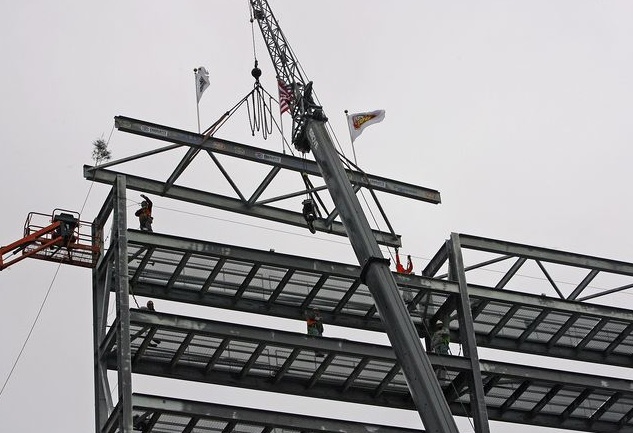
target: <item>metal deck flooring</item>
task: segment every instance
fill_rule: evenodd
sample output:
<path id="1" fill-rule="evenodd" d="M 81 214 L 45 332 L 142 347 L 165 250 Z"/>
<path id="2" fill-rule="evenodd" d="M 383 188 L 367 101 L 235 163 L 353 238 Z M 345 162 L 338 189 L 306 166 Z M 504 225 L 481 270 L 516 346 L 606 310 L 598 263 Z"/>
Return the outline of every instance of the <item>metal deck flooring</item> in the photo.
<path id="1" fill-rule="evenodd" d="M 334 339 L 139 310 L 131 310 L 132 367 L 135 373 L 328 399 L 408 409 L 414 409 L 404 377 L 390 347 L 338 339 Z M 490 420 L 599 432 L 633 432 L 633 389 L 631 381 L 578 373 L 481 360 L 480 364 L 485 390 L 485 402 Z M 439 380 L 454 415 L 466 415 L 469 411 L 468 380 L 469 360 L 458 356 L 441 356 L 429 354 L 432 364 L 445 375 Z M 110 346 L 105 348 L 110 369 L 117 366 L 113 339 L 108 339 Z M 160 340 L 158 346 L 151 343 Z"/>
<path id="2" fill-rule="evenodd" d="M 128 241 L 130 284 L 135 294 L 274 316 L 303 320 L 306 309 L 316 307 L 320 309 L 325 323 L 367 330 L 382 331 L 382 325 L 367 287 L 360 282 L 358 266 L 169 236 L 128 230 Z M 633 311 L 590 303 L 468 284 L 468 290 L 473 308 L 474 327 L 478 346 L 627 367 L 632 366 L 633 342 Z M 426 324 L 431 320 L 454 312 L 459 291 L 457 283 L 444 279 L 394 274 L 421 336 L 427 336 Z M 592 263 L 576 255 L 561 253 L 574 267 L 582 266 L 592 272 Z M 450 324 L 453 342 L 460 341 L 458 320 L 453 319 Z M 600 260 L 616 269 L 619 262 Z"/>

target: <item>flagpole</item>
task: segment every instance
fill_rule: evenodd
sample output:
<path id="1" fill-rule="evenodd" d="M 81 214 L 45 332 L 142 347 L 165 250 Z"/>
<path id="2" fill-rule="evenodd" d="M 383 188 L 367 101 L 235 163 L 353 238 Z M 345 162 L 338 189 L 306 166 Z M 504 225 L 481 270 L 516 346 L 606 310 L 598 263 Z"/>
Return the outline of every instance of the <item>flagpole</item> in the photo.
<path id="1" fill-rule="evenodd" d="M 355 165 L 358 165 L 355 150 L 354 141 L 351 136 L 351 144 L 353 152 L 354 161 Z M 349 119 L 348 110 L 344 110 L 347 120 L 347 124 L 349 125 Z"/>
<path id="2" fill-rule="evenodd" d="M 200 121 L 199 108 L 199 104 L 197 86 L 197 78 L 196 80 L 198 68 L 194 68 L 194 82 L 196 98 L 197 102 L 196 103 L 197 123 L 198 127 L 198 132 L 199 134 L 201 130 Z"/>

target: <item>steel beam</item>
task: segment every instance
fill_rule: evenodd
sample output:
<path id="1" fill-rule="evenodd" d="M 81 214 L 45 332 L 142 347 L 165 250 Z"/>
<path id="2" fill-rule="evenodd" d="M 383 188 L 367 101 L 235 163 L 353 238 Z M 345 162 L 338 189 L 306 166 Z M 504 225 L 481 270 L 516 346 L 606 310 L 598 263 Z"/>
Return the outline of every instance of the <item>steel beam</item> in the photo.
<path id="1" fill-rule="evenodd" d="M 431 432 L 446 433 L 459 432 L 442 391 L 435 377 L 435 373 L 418 336 L 389 267 L 389 263 L 383 256 L 363 211 L 344 170 L 338 156 L 335 152 L 331 140 L 323 123 L 315 120 L 307 120 L 305 133 L 316 161 L 333 200 L 338 210 L 357 258 L 362 267 L 361 281 L 366 281 L 389 339 L 400 362 L 414 402 L 426 429 Z"/>
<path id="2" fill-rule="evenodd" d="M 108 265 L 105 269 L 98 267 L 92 268 L 92 298 L 93 320 L 93 340 L 94 374 L 95 416 L 95 432 L 99 433 L 106 423 L 113 408 L 107 374 L 107 366 L 104 353 L 101 348 L 101 344 L 105 340 L 107 333 L 107 321 L 110 291 L 108 281 L 112 274 Z M 99 242 L 99 260 L 103 254 L 104 225 L 109 213 L 111 213 L 113 193 L 112 189 L 101 210 L 95 219 L 91 227 L 92 239 Z"/>
<path id="3" fill-rule="evenodd" d="M 121 412 L 119 428 L 122 433 L 133 433 L 132 398 L 132 366 L 130 333 L 129 286 L 127 251 L 127 214 L 126 191 L 126 180 L 125 176 L 117 175 L 114 184 L 114 204 L 113 235 L 115 252 L 114 260 L 116 291 L 117 344 L 116 348 L 118 369 L 118 406 Z"/>
<path id="4" fill-rule="evenodd" d="M 251 427 L 256 425 L 259 429 L 268 428 L 279 431 L 306 431 L 338 433 L 342 432 L 351 433 L 424 433 L 424 430 L 419 430 L 349 421 L 338 419 L 313 417 L 285 412 L 278 412 L 212 403 L 205 403 L 201 402 L 140 394 L 133 394 L 133 405 L 136 410 L 143 411 L 157 412 L 168 417 L 172 416 L 187 417 L 198 420 L 203 419 L 218 422 L 234 422 Z"/>
<path id="5" fill-rule="evenodd" d="M 242 214 L 305 228 L 306 224 L 305 219 L 301 213 L 289 211 L 280 208 L 262 205 L 249 206 L 242 200 L 176 185 L 166 190 L 166 183 L 159 181 L 130 175 L 126 175 L 128 188 L 174 199 Z M 86 179 L 107 184 L 112 184 L 119 173 L 89 166 L 84 166 L 84 175 Z M 328 227 L 322 219 L 318 219 L 314 223 L 315 230 L 340 236 L 347 236 L 344 225 L 335 221 Z M 372 230 L 376 241 L 380 244 L 395 247 L 401 246 L 400 236 L 387 232 Z"/>
<path id="6" fill-rule="evenodd" d="M 297 172 L 321 177 L 321 172 L 316 162 L 302 158 L 242 144 L 214 137 L 206 137 L 202 134 L 186 131 L 123 116 L 115 116 L 115 126 L 121 131 L 177 144 L 191 146 L 211 152 Z M 358 171 L 345 170 L 346 178 L 352 183 L 369 189 L 436 204 L 441 202 L 440 193 L 435 190 L 370 174 Z"/>
<path id="7" fill-rule="evenodd" d="M 470 372 L 469 377 L 470 385 L 470 398 L 472 413 L 476 433 L 490 433 L 482 376 L 479 367 L 479 359 L 471 309 L 471 304 L 469 295 L 460 243 L 460 238 L 458 234 L 452 233 L 447 245 L 450 256 L 450 268 L 451 279 L 457 281 L 459 289 L 458 313 L 459 326 L 461 342 L 464 349 L 464 355 L 470 362 Z"/>
<path id="8" fill-rule="evenodd" d="M 502 254 L 506 254 L 570 266 L 586 268 L 618 274 L 633 276 L 633 264 L 625 262 L 556 250 L 485 238 L 463 234 L 459 234 L 462 248 Z"/>

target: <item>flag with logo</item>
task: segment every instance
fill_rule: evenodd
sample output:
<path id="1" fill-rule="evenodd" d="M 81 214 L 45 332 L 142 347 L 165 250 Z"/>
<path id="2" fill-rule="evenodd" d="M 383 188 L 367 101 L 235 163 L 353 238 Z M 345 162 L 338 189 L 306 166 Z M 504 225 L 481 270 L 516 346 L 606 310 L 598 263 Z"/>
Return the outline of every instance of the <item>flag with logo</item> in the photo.
<path id="1" fill-rule="evenodd" d="M 282 81 L 283 80 L 278 79 L 279 102 L 280 110 L 280 115 L 290 110 L 290 106 L 292 97 L 292 93 L 290 87 Z"/>
<path id="2" fill-rule="evenodd" d="M 385 110 L 374 110 L 376 111 L 357 113 L 348 115 L 348 124 L 350 132 L 351 139 L 353 144 L 355 139 L 359 136 L 366 127 L 376 123 L 378 123 L 385 119 Z"/>
<path id="3" fill-rule="evenodd" d="M 200 67 L 195 70 L 196 88 L 196 92 L 197 102 L 199 102 L 205 90 L 208 88 L 210 84 L 208 71 L 204 67 Z"/>

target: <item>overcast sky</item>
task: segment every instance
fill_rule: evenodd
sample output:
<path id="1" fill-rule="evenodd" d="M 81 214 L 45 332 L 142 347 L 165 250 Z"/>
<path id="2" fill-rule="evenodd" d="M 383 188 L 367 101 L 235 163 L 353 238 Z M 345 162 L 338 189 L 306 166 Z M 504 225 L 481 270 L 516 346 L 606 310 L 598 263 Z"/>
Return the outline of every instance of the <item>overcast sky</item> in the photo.
<path id="1" fill-rule="evenodd" d="M 631 206 L 629 198 L 633 100 L 633 3 L 628 1 L 445 1 L 323 0 L 316 2 L 271 0 L 271 6 L 327 113 L 335 134 L 348 156 L 352 156 L 343 111 L 387 110 L 385 121 L 366 130 L 356 142 L 357 161 L 368 172 L 440 190 L 443 203 L 439 206 L 386 196 L 384 204 L 396 231 L 403 236 L 402 252 L 413 255 L 417 272 L 453 231 L 623 260 L 631 261 Z M 92 140 L 111 137 L 114 115 L 124 115 L 192 131 L 197 129 L 193 67 L 207 66 L 212 83 L 200 102 L 200 121 L 204 130 L 252 89 L 253 43 L 246 0 L 88 2 L 73 0 L 14 2 L 0 0 L 0 86 L 2 202 L 1 246 L 20 239 L 28 212 L 50 213 L 56 208 L 82 211 L 82 220 L 93 220 L 109 189 L 83 180 L 82 165 L 91 164 Z M 6 381 L 47 293 L 47 299 L 26 348 L 0 398 L 0 421 L 3 431 L 84 432 L 94 430 L 91 276 L 88 270 L 27 259 L 0 273 L 0 384 Z M 355 259 L 345 240 L 208 209 L 189 207 L 155 196 L 155 231 L 350 263 Z M 246 113 L 242 110 L 216 136 L 281 151 L 280 137 L 251 137 Z M 364 408 L 339 415 L 353 419 L 421 427 L 417 414 Z M 207 157 L 195 162 L 183 181 L 212 192 L 225 188 Z M 114 131 L 109 147 L 117 159 L 156 148 L 160 143 Z M 173 152 L 132 166 L 136 174 L 165 180 L 183 153 Z M 209 401 L 233 404 L 245 401 L 244 394 L 194 385 L 186 390 Z M 256 28 L 256 49 L 265 89 L 276 95 L 273 70 Z M 316 415 L 321 412 L 297 399 L 280 398 L 276 410 L 294 409 Z M 128 201 L 131 221 L 140 197 L 130 191 Z M 302 332 L 303 322 L 280 322 L 280 327 Z M 492 424 L 493 433 L 508 431 L 508 425 Z M 473 431 L 467 421 L 459 420 L 463 432 Z M 227 313 L 213 312 L 213 317 L 235 318 Z M 542 431 L 521 425 L 514 431 Z M 261 181 L 243 173 L 245 183 Z M 148 379 L 135 377 L 134 384 L 145 385 Z M 619 306 L 631 299 L 630 295 L 622 295 Z"/>

